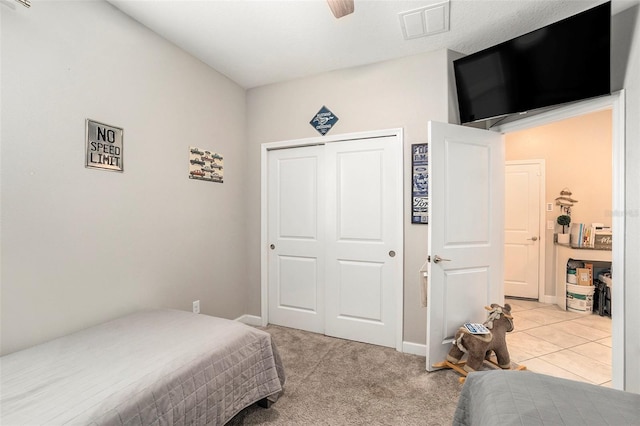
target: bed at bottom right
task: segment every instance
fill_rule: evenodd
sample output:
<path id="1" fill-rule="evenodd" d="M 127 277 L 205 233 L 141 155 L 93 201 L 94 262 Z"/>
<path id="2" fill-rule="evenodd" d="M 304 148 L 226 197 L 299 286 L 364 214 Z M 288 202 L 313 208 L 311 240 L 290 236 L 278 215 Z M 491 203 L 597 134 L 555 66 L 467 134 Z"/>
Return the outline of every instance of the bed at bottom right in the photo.
<path id="1" fill-rule="evenodd" d="M 481 371 L 470 373 L 467 377 L 460 395 L 453 422 L 453 426 L 490 425 L 607 425 L 616 426 L 640 424 L 640 394 L 632 393 L 591 384 L 554 377 L 528 371 L 496 371 Z"/>

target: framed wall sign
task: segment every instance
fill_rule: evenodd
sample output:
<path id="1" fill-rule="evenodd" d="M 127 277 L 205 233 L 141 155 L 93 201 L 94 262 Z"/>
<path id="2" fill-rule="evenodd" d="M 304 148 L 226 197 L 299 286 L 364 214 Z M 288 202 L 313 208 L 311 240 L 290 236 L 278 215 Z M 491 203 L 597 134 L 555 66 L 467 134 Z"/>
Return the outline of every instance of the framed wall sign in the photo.
<path id="1" fill-rule="evenodd" d="M 428 224 L 428 161 L 428 156 L 427 152 L 428 144 L 412 144 L 412 223 L 421 224 Z"/>
<path id="2" fill-rule="evenodd" d="M 316 114 L 310 122 L 311 125 L 323 136 L 333 127 L 338 120 L 338 117 L 325 106 L 323 106 Z"/>
<path id="3" fill-rule="evenodd" d="M 219 183 L 223 183 L 224 179 L 223 178 L 224 160 L 222 155 L 216 152 L 195 147 L 189 147 L 189 178 L 192 179 Z"/>
<path id="4" fill-rule="evenodd" d="M 123 172 L 123 129 L 88 119 L 86 119 L 86 158 L 85 167 L 91 168 Z"/>

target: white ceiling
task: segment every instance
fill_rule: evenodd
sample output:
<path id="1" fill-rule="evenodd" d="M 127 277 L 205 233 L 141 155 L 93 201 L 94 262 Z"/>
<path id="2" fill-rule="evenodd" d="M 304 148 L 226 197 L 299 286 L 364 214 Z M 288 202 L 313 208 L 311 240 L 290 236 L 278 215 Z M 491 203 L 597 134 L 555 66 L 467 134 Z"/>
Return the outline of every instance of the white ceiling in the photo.
<path id="1" fill-rule="evenodd" d="M 399 14 L 444 0 L 355 0 L 355 13 L 339 19 L 334 18 L 325 0 L 107 0 L 116 7 L 245 88 L 251 88 L 339 69 L 347 68 L 444 48 L 467 54 L 486 48 L 600 4 L 603 0 L 450 0 L 450 31 L 421 38 L 406 40 L 402 36 Z"/>

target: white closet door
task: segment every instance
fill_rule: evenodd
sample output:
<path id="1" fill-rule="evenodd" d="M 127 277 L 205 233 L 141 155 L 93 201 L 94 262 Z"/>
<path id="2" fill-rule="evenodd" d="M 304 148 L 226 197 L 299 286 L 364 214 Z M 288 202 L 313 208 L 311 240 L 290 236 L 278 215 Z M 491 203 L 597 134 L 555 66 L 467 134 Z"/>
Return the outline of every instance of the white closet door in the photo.
<path id="1" fill-rule="evenodd" d="M 268 299 L 270 323 L 320 333 L 324 333 L 324 242 L 323 193 L 323 180 L 318 177 L 324 172 L 323 155 L 324 147 L 320 146 L 305 147 L 270 151 L 268 155 L 268 240 L 270 245 L 268 263 L 269 270 Z"/>
<path id="2" fill-rule="evenodd" d="M 396 289 L 402 288 L 402 157 L 401 140 L 394 136 L 327 143 L 326 148 L 326 224 L 327 228 L 326 249 L 326 335 L 391 347 L 396 347 L 397 299 Z"/>

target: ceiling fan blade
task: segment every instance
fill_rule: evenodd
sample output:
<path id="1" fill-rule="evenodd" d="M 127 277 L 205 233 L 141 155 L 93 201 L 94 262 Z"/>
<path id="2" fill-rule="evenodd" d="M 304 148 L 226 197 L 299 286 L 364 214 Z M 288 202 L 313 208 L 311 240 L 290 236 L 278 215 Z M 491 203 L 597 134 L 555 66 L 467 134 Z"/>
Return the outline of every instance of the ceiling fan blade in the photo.
<path id="1" fill-rule="evenodd" d="M 333 14 L 336 18 L 340 18 L 346 15 L 350 14 L 354 12 L 354 0 L 326 0 Z"/>

